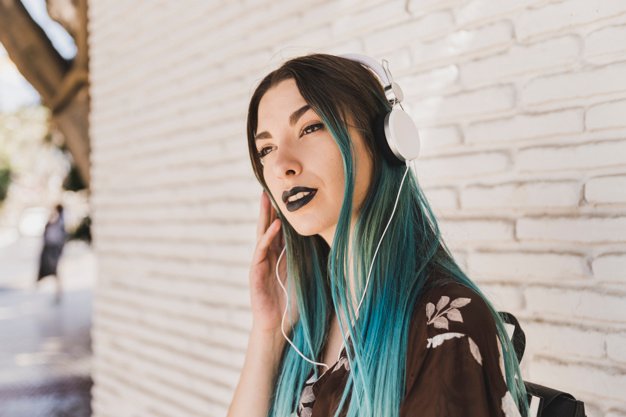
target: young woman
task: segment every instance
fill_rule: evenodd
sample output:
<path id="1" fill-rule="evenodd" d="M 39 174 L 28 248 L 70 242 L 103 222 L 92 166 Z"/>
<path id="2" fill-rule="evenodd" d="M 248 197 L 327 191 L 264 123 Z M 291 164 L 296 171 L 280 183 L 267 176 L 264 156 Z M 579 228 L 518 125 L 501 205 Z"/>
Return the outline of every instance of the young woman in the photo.
<path id="1" fill-rule="evenodd" d="M 386 148 L 381 121 L 391 108 L 379 79 L 370 69 L 351 59 L 321 53 L 289 60 L 262 80 L 250 100 L 247 128 L 248 144 L 253 170 L 263 188 L 256 246 L 249 275 L 253 323 L 245 363 L 228 415 L 234 417 L 417 416 L 426 417 L 459 416 L 486 417 L 527 415 L 526 393 L 515 354 L 500 316 L 475 284 L 460 269 L 442 240 L 436 220 L 412 172 Z"/>

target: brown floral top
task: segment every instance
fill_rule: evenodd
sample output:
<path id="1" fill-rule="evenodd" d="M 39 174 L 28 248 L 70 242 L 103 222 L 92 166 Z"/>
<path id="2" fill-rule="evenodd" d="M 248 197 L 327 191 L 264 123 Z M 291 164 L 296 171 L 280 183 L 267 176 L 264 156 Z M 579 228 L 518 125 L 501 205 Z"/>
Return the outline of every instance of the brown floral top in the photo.
<path id="1" fill-rule="evenodd" d="M 410 328 L 407 353 L 406 395 L 401 404 L 400 416 L 441 417 L 469 416 L 476 417 L 520 417 L 515 402 L 505 383 L 501 344 L 497 338 L 495 323 L 486 304 L 473 290 L 454 282 L 426 290 L 421 300 L 415 308 Z M 340 355 L 340 359 L 316 380 L 312 370 L 302 391 L 297 412 L 298 417 L 331 417 L 338 407 L 350 370 L 350 365 L 344 348 Z M 348 397 L 341 415 L 345 417 L 349 401 Z"/>

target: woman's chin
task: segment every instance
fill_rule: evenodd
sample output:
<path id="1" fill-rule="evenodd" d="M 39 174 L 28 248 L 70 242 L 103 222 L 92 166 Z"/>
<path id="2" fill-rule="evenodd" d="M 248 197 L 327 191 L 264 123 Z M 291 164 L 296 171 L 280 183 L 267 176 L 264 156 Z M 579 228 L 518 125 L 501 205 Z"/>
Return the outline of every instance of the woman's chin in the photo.
<path id="1" fill-rule="evenodd" d="M 298 223 L 294 222 L 289 222 L 293 228 L 299 235 L 304 236 L 311 236 L 319 234 L 323 229 L 317 224 L 306 224 L 303 222 Z"/>
<path id="2" fill-rule="evenodd" d="M 294 228 L 299 235 L 304 236 L 312 236 L 320 233 L 318 228 L 302 228 L 294 227 Z"/>

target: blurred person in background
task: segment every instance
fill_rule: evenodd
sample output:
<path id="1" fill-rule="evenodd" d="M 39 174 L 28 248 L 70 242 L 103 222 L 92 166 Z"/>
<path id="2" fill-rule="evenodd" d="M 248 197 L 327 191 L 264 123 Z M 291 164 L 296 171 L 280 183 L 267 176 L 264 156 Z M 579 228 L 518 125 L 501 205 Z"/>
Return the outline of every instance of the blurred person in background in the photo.
<path id="1" fill-rule="evenodd" d="M 38 288 L 40 281 L 49 276 L 54 276 L 57 283 L 55 298 L 56 303 L 60 302 L 62 294 L 62 289 L 61 280 L 58 274 L 57 269 L 60 258 L 62 254 L 67 235 L 65 225 L 62 204 L 57 204 L 54 209 L 45 227 L 43 235 L 43 245 L 41 253 L 36 284 Z"/>

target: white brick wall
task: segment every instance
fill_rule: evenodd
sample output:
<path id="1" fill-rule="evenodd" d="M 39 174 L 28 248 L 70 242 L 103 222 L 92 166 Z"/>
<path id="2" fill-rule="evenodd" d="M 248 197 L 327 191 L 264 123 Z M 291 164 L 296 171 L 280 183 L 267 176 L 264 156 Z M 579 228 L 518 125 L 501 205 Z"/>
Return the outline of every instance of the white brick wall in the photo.
<path id="1" fill-rule="evenodd" d="M 94 233 L 99 265 L 93 335 L 95 355 L 93 401 L 94 417 L 167 416 L 224 416 L 242 365 L 251 322 L 247 284 L 248 263 L 253 249 L 260 188 L 250 170 L 245 139 L 245 114 L 249 97 L 260 78 L 288 57 L 310 52 L 362 52 L 386 58 L 407 96 L 406 105 L 421 128 L 424 153 L 414 168 L 440 219 L 444 235 L 460 263 L 500 309 L 515 313 L 526 331 L 528 346 L 522 365 L 526 380 L 570 391 L 586 403 L 589 417 L 626 417 L 626 73 L 626 3 L 620 0 L 339 0 L 202 2 L 90 1 L 90 20 Z"/>

